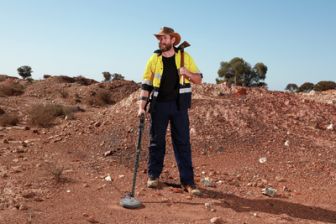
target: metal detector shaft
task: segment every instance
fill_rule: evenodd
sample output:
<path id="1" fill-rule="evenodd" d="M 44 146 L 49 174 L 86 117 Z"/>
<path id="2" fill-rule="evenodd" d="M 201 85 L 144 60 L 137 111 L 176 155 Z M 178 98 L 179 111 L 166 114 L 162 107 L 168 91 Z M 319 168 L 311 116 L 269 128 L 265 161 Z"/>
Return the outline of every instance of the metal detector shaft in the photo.
<path id="1" fill-rule="evenodd" d="M 136 149 L 136 156 L 134 166 L 134 172 L 132 186 L 131 197 L 134 197 L 135 193 L 135 189 L 137 173 L 138 169 L 140 156 L 141 148 L 141 143 L 143 130 L 144 128 L 145 114 L 141 114 L 140 119 L 139 127 L 138 132 L 138 137 Z"/>

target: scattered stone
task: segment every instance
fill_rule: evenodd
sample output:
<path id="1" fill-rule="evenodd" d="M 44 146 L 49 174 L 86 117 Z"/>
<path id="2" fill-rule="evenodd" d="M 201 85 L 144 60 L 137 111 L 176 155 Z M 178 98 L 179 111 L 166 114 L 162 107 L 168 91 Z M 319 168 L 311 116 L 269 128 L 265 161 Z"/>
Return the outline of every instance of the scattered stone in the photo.
<path id="1" fill-rule="evenodd" d="M 287 148 L 289 145 L 289 140 L 286 140 L 284 144 Z"/>
<path id="2" fill-rule="evenodd" d="M 106 185 L 104 184 L 102 185 L 97 187 L 97 190 L 101 190 L 101 189 L 105 188 Z"/>
<path id="3" fill-rule="evenodd" d="M 279 176 L 276 176 L 275 179 L 277 182 L 286 182 L 286 181 L 283 177 Z"/>
<path id="4" fill-rule="evenodd" d="M 163 203 L 169 203 L 171 201 L 167 198 L 162 198 L 161 201 Z"/>
<path id="5" fill-rule="evenodd" d="M 112 182 L 110 181 L 112 181 L 112 177 L 109 175 L 104 178 L 106 181 Z"/>
<path id="6" fill-rule="evenodd" d="M 213 207 L 213 203 L 209 202 L 206 202 L 204 205 L 206 209 L 210 211 Z"/>
<path id="7" fill-rule="evenodd" d="M 22 172 L 21 166 L 20 165 L 18 166 L 13 166 L 12 169 L 13 174 L 14 173 L 18 173 Z"/>
<path id="8" fill-rule="evenodd" d="M 291 192 L 291 191 L 287 186 L 283 186 L 282 190 L 285 192 Z"/>
<path id="9" fill-rule="evenodd" d="M 220 217 L 214 217 L 210 219 L 210 223 L 215 224 L 223 223 L 222 222 L 222 218 Z"/>
<path id="10" fill-rule="evenodd" d="M 334 128 L 333 124 L 332 123 L 330 124 L 325 128 L 328 130 L 333 130 Z"/>
<path id="11" fill-rule="evenodd" d="M 109 150 L 105 152 L 104 155 L 106 157 L 111 155 L 115 152 L 113 150 Z"/>
<path id="12" fill-rule="evenodd" d="M 18 206 L 20 207 L 17 209 L 22 210 L 28 210 L 28 207 L 26 205 L 22 204 Z"/>
<path id="13" fill-rule="evenodd" d="M 191 195 L 187 195 L 185 198 L 188 200 L 192 200 L 193 198 Z"/>
<path id="14" fill-rule="evenodd" d="M 64 139 L 61 137 L 55 139 L 54 138 L 53 143 L 56 143 L 62 141 Z"/>
<path id="15" fill-rule="evenodd" d="M 96 127 L 100 127 L 101 126 L 101 122 L 97 121 L 99 122 L 94 123 L 95 128 Z"/>
<path id="16" fill-rule="evenodd" d="M 33 201 L 40 202 L 44 201 L 44 199 L 40 197 L 37 197 L 33 199 L 35 200 Z"/>
<path id="17" fill-rule="evenodd" d="M 195 128 L 191 128 L 190 131 L 190 135 L 195 136 L 196 135 L 196 131 Z"/>
<path id="18" fill-rule="evenodd" d="M 24 140 L 26 141 L 22 141 L 22 145 L 23 147 L 27 147 L 28 146 L 28 142 L 30 141 Z"/>
<path id="19" fill-rule="evenodd" d="M 91 223 L 99 223 L 99 221 L 98 221 L 92 216 L 91 216 L 87 218 L 87 221 Z"/>
<path id="20" fill-rule="evenodd" d="M 221 180 L 218 180 L 216 183 L 216 184 L 221 185 L 225 182 Z"/>
<path id="21" fill-rule="evenodd" d="M 259 158 L 259 163 L 261 163 L 262 164 L 267 162 L 267 158 L 266 157 L 263 157 Z"/>
<path id="22" fill-rule="evenodd" d="M 201 180 L 201 182 L 204 186 L 209 187 L 215 187 L 216 186 L 210 178 L 211 177 L 202 177 Z"/>
<path id="23" fill-rule="evenodd" d="M 120 179 L 125 177 L 125 175 L 119 175 L 118 178 Z"/>
<path id="24" fill-rule="evenodd" d="M 17 153 L 23 153 L 27 152 L 27 148 L 25 148 L 21 146 L 22 147 L 18 147 L 15 151 Z"/>
<path id="25" fill-rule="evenodd" d="M 276 195 L 277 191 L 276 189 L 269 187 L 265 187 L 267 188 L 262 189 L 262 194 L 272 197 L 274 197 Z"/>
<path id="26" fill-rule="evenodd" d="M 258 214 L 254 212 L 252 215 L 255 217 L 259 217 Z"/>

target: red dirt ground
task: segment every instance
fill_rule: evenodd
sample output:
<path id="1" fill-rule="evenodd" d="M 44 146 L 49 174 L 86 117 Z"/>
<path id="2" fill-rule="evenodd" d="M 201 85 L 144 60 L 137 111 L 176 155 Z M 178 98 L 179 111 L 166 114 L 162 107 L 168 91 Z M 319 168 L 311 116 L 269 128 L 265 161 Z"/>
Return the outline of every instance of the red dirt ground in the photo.
<path id="1" fill-rule="evenodd" d="M 178 175 L 171 144 L 169 131 L 167 138 L 167 152 L 164 171 L 160 179 L 170 185 L 162 184 L 160 189 L 146 189 L 146 168 L 149 120 L 147 115 L 136 192 L 136 197 L 143 202 L 143 207 L 136 210 L 128 210 L 119 206 L 119 201 L 131 187 L 138 120 L 136 116 L 139 87 L 136 83 L 128 81 L 115 81 L 108 83 L 95 83 L 87 86 L 76 83 L 57 82 L 55 78 L 31 82 L 16 80 L 26 86 L 24 94 L 19 96 L 0 97 L 0 109 L 19 116 L 18 126 L 0 128 L 0 223 L 72 223 L 210 223 L 212 218 L 219 217 L 216 223 L 336 223 L 336 91 L 310 94 L 299 94 L 269 91 L 259 88 L 240 91 L 238 87 L 227 88 L 223 85 L 205 84 L 193 87 L 193 105 L 190 111 L 190 127 L 194 166 L 197 184 L 203 192 L 203 197 L 192 197 L 173 184 L 178 185 Z M 56 103 L 66 105 L 76 105 L 86 111 L 75 113 L 75 119 L 57 118 L 51 128 L 32 127 L 29 123 L 29 107 L 37 103 Z M 111 92 L 112 105 L 92 106 L 85 101 L 100 89 L 105 89 Z M 264 196 L 261 192 L 264 187 L 272 187 L 278 191 L 275 197 Z M 204 186 L 203 177 L 208 178 L 213 186 Z M 261 157 L 267 158 L 265 163 L 258 162 Z M 109 174 L 113 181 L 103 179 Z M 103 154 L 110 150 L 109 157 Z"/>

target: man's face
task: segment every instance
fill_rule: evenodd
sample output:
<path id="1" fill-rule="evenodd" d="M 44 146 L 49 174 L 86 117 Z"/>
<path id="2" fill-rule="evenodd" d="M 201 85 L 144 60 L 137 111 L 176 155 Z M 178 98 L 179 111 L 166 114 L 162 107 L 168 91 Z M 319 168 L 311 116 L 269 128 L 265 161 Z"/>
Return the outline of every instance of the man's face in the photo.
<path id="1" fill-rule="evenodd" d="M 174 36 L 173 38 L 169 35 L 163 35 L 159 37 L 159 48 L 163 51 L 161 52 L 169 51 L 173 46 L 175 40 Z"/>

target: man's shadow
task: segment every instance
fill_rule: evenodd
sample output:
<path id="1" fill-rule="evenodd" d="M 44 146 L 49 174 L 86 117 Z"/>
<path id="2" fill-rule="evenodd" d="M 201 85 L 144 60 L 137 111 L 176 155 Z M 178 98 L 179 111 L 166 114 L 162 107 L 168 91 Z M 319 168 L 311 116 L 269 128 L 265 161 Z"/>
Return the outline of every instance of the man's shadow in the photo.
<path id="1" fill-rule="evenodd" d="M 220 203 L 216 203 L 216 205 L 226 208 L 230 208 L 237 212 L 261 212 L 280 215 L 281 214 L 286 214 L 291 217 L 296 218 L 318 221 L 325 222 L 336 223 L 336 211 L 329 210 L 317 207 L 311 206 L 306 206 L 301 204 L 289 202 L 281 200 L 275 198 L 265 199 L 250 199 L 242 198 L 232 194 L 227 194 L 220 192 L 206 189 L 202 189 L 203 194 L 202 198 L 208 198 L 217 199 L 221 201 Z"/>

